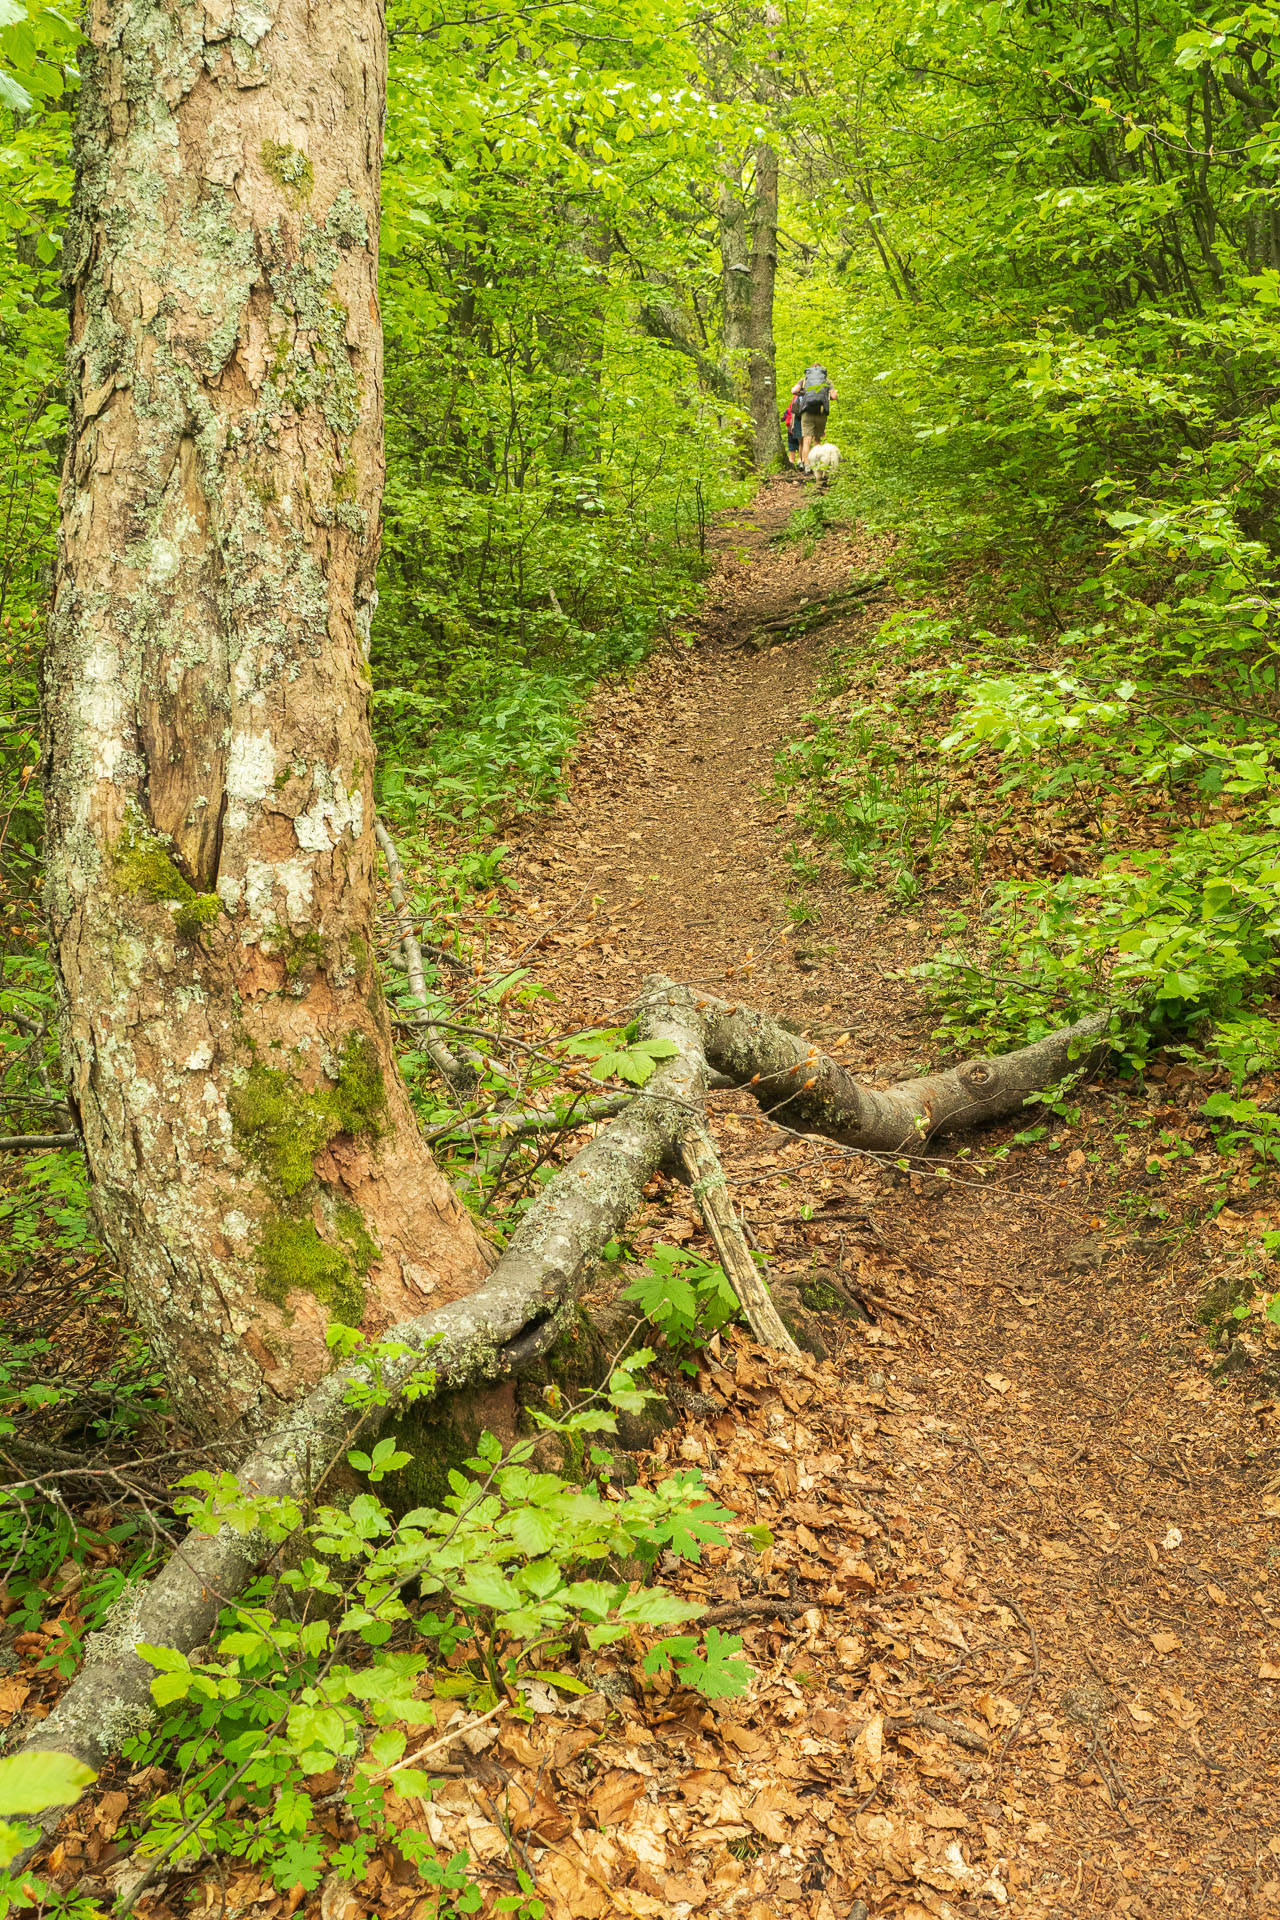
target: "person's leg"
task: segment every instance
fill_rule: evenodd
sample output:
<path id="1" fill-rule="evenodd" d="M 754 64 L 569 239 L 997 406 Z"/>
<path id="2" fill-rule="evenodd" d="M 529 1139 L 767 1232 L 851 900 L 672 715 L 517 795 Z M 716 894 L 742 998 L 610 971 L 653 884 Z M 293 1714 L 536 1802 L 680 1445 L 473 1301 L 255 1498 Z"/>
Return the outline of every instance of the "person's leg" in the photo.
<path id="1" fill-rule="evenodd" d="M 809 457 L 812 450 L 823 438 L 825 433 L 826 417 L 825 413 L 808 410 L 803 416 L 802 466 L 807 470 Z"/>

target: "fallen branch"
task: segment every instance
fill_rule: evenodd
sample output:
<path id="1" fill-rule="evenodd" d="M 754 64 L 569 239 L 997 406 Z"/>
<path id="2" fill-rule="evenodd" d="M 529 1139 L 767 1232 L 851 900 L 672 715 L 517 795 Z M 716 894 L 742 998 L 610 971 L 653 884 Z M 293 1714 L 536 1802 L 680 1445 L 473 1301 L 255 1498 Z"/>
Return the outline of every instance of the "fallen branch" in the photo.
<path id="1" fill-rule="evenodd" d="M 0 1151 L 32 1151 L 57 1148 L 63 1149 L 76 1148 L 81 1145 L 80 1137 L 74 1130 L 54 1133 L 0 1136 Z"/>
<path id="2" fill-rule="evenodd" d="M 885 1730 L 894 1731 L 915 1727 L 938 1733 L 954 1743 L 974 1752 L 987 1752 L 988 1738 L 965 1726 L 938 1714 L 929 1709 L 920 1709 L 910 1715 L 885 1717 Z"/>
<path id="3" fill-rule="evenodd" d="M 631 1104 L 636 1096 L 632 1091 L 595 1097 L 575 1107 L 571 1105 L 558 1110 L 532 1108 L 516 1109 L 493 1108 L 471 1115 L 462 1115 L 425 1133 L 423 1138 L 429 1143 L 481 1126 L 490 1137 L 501 1140 L 554 1131 L 571 1131 L 582 1126 L 613 1118 Z"/>
<path id="4" fill-rule="evenodd" d="M 788 1127 L 817 1132 L 853 1148 L 897 1154 L 916 1150 L 936 1134 L 976 1127 L 1019 1110 L 1028 1097 L 1073 1073 L 1091 1071 L 1107 1054 L 1108 1013 L 1098 1013 L 1022 1049 L 998 1056 L 972 1059 L 955 1067 L 880 1091 L 863 1086 L 837 1062 L 763 1013 L 717 999 L 700 999 L 706 1060 L 736 1085 L 750 1090 L 763 1111 L 772 1117 L 785 1112 Z"/>
<path id="5" fill-rule="evenodd" d="M 785 615 L 760 623 L 749 632 L 743 644 L 756 652 L 785 639 L 797 638 L 824 625 L 832 623 L 854 609 L 865 598 L 885 585 L 888 576 L 880 575 L 852 586 L 839 593 Z"/>
<path id="6" fill-rule="evenodd" d="M 394 841 L 381 819 L 375 820 L 375 834 L 386 863 L 390 892 L 410 990 L 424 1008 L 428 998 L 422 949 L 413 930 L 403 884 L 402 867 Z M 456 1056 L 443 1040 L 429 1018 L 425 1016 L 424 1049 L 449 1086 L 459 1093 L 469 1093 L 478 1083 L 479 1075 L 472 1061 Z"/>
<path id="7" fill-rule="evenodd" d="M 638 1210 L 646 1181 L 663 1165 L 683 1164 L 758 1337 L 785 1352 L 794 1350 L 745 1247 L 705 1125 L 703 1095 L 717 1074 L 750 1091 L 764 1109 L 850 1145 L 893 1152 L 947 1129 L 971 1126 L 1016 1110 L 1029 1094 L 1104 1056 L 1107 1015 L 1098 1015 L 1012 1054 L 979 1060 L 881 1092 L 864 1088 L 835 1062 L 760 1012 L 691 993 L 661 976 L 650 976 L 637 1011 L 643 1036 L 669 1040 L 675 1049 L 641 1090 L 533 1200 L 487 1284 L 470 1296 L 386 1332 L 406 1352 L 380 1367 L 389 1409 L 410 1380 L 430 1367 L 436 1392 L 509 1375 L 552 1343 L 562 1312 L 603 1248 Z M 213 1536 L 192 1531 L 155 1580 L 133 1592 L 119 1621 L 89 1639 L 82 1672 L 20 1751 L 60 1750 L 98 1770 L 149 1714 L 152 1670 L 134 1651 L 143 1642 L 187 1651 L 209 1637 L 218 1615 L 276 1550 L 263 1535 L 225 1528 Z M 237 1476 L 250 1496 L 303 1501 L 352 1440 L 348 1389 L 369 1383 L 366 1369 L 346 1362 L 315 1386 L 252 1451 Z M 976 1750 L 986 1742 L 968 1730 L 923 1711 L 911 1719 Z M 43 1823 L 47 1832 L 63 1811 L 52 1808 Z"/>

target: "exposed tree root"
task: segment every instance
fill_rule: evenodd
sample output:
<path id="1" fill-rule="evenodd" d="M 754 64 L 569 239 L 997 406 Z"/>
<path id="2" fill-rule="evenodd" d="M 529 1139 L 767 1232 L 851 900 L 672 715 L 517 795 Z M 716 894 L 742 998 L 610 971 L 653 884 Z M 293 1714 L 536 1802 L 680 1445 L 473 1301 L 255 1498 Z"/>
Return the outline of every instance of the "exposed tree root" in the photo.
<path id="1" fill-rule="evenodd" d="M 682 1165 L 757 1339 L 786 1353 L 796 1351 L 745 1244 L 705 1122 L 703 1101 L 709 1080 L 749 1088 L 764 1111 L 857 1148 L 894 1153 L 920 1147 L 934 1132 L 969 1127 L 1016 1110 L 1028 1094 L 1104 1057 L 1106 1017 L 1099 1015 L 1016 1052 L 964 1065 L 881 1092 L 862 1087 L 835 1062 L 758 1011 L 695 995 L 661 976 L 650 976 L 638 1012 L 645 1035 L 672 1041 L 677 1051 L 534 1200 L 485 1287 L 463 1299 L 388 1331 L 409 1352 L 382 1365 L 382 1380 L 393 1405 L 409 1379 L 429 1367 L 438 1392 L 508 1375 L 544 1351 L 602 1249 L 639 1208 L 645 1183 L 662 1165 Z M 133 1650 L 141 1642 L 188 1651 L 206 1639 L 222 1609 L 275 1551 L 263 1535 L 225 1528 L 213 1536 L 192 1531 L 158 1576 L 130 1597 L 128 1614 L 90 1640 L 84 1667 L 65 1695 L 20 1751 L 59 1750 L 99 1769 L 149 1713 L 152 1670 Z M 303 1502 L 349 1445 L 358 1417 L 346 1403 L 348 1388 L 368 1381 L 364 1368 L 342 1364 L 292 1408 L 243 1463 L 238 1479 L 249 1494 Z M 63 1811 L 53 1808 L 43 1822 L 48 1832 Z"/>

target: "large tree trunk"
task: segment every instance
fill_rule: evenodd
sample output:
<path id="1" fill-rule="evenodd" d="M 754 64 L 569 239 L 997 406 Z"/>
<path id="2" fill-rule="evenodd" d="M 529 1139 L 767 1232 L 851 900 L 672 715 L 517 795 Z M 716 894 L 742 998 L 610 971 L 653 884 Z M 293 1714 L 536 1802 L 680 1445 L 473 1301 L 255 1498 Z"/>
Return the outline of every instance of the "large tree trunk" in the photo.
<path id="1" fill-rule="evenodd" d="M 377 233 L 385 49 L 380 9 L 361 0 L 258 0 L 250 10 L 231 0 L 95 0 L 83 66 L 75 206 L 68 238 L 71 425 L 46 683 L 49 912 L 64 1005 L 64 1066 L 82 1128 L 101 1227 L 184 1414 L 208 1426 L 239 1417 L 258 1427 L 326 1369 L 325 1324 L 334 1315 L 374 1331 L 471 1290 L 487 1269 L 476 1233 L 421 1143 L 394 1061 L 371 942 L 374 849 L 367 661 L 382 478 Z"/>
<path id="2" fill-rule="evenodd" d="M 749 378 L 751 411 L 755 429 L 755 466 L 759 472 L 769 472 L 786 465 L 777 400 L 773 312 L 777 259 L 778 191 L 778 155 L 772 147 L 761 143 L 755 153 L 755 183 L 751 219 L 749 345 Z"/>

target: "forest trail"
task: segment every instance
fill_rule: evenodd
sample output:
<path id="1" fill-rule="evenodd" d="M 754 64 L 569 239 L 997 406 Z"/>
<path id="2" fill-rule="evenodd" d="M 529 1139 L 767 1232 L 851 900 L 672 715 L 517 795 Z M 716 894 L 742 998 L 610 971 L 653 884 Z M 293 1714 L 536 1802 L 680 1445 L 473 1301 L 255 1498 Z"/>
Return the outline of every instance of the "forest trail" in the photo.
<path id="1" fill-rule="evenodd" d="M 1280 1915 L 1280 1760 L 1273 1683 L 1280 1674 L 1273 1468 L 1280 1405 L 1212 1381 L 1186 1261 L 1162 1264 L 1092 1196 L 1084 1156 L 1022 1150 L 986 1179 L 903 1179 L 823 1142 L 789 1139 L 736 1094 L 709 1103 L 734 1195 L 782 1281 L 839 1280 L 872 1304 L 871 1322 L 822 1316 L 831 1359 L 794 1368 L 741 1342 L 709 1356 L 683 1423 L 657 1446 L 654 1470 L 696 1463 L 720 1501 L 776 1538 L 761 1556 L 741 1545 L 673 1578 L 743 1640 L 759 1676 L 751 1699 L 712 1707 L 690 1695 L 634 1697 L 624 1673 L 601 1679 L 620 1710 L 605 1723 L 599 1694 L 578 1719 L 554 1708 L 495 1747 L 509 1812 L 527 1792 L 530 1858 L 556 1916 L 624 1913 L 839 1919 L 869 1915 L 1159 1916 Z M 867 543 L 831 532 L 807 561 L 768 543 L 803 497 L 782 479 L 714 534 L 721 555 L 698 643 L 598 696 L 566 804 L 515 849 L 521 898 L 490 936 L 555 990 L 561 1027 L 616 1019 L 651 968 L 785 1014 L 870 1076 L 890 1081 L 928 1053 L 929 1020 L 910 982 L 888 977 L 927 948 L 927 913 L 889 915 L 875 894 L 818 883 L 818 923 L 791 930 L 782 802 L 769 790 L 772 753 L 799 732 L 835 628 L 755 657 L 737 644 L 751 624 L 869 565 Z M 687 1193 L 659 1182 L 634 1239 L 705 1244 Z M 473 1783 L 456 1782 L 432 1813 L 442 1839 L 486 1852 Z M 538 1815 L 539 1781 L 550 1767 L 556 1814 Z"/>

